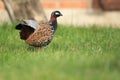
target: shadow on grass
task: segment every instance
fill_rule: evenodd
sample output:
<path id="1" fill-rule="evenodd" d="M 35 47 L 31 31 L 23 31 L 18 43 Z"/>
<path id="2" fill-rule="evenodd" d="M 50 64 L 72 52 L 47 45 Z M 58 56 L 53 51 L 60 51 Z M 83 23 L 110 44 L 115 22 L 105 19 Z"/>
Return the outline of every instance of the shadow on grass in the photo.
<path id="1" fill-rule="evenodd" d="M 29 51 L 33 51 L 32 52 L 39 50 L 37 48 L 32 46 L 28 46 L 27 50 Z"/>
<path id="2" fill-rule="evenodd" d="M 40 47 L 27 46 L 28 47 L 27 50 L 31 52 L 43 51 L 45 47 L 40 48 Z"/>

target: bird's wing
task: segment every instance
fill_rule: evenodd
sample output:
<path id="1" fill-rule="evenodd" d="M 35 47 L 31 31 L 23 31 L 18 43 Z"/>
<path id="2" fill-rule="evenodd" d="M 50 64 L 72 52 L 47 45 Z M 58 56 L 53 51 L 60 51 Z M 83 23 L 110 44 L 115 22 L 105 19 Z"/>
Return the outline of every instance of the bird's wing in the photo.
<path id="1" fill-rule="evenodd" d="M 40 25 L 39 24 L 37 21 L 33 20 L 23 20 L 24 24 L 29 26 L 35 29 L 36 31 L 38 29 Z"/>
<path id="2" fill-rule="evenodd" d="M 44 45 L 45 47 L 46 44 L 50 44 L 49 43 L 52 39 L 53 35 L 53 31 L 51 26 L 47 24 L 40 24 L 41 27 L 37 30 L 31 35 L 29 37 L 26 41 L 27 44 L 34 46 L 39 46 L 39 47 Z"/>

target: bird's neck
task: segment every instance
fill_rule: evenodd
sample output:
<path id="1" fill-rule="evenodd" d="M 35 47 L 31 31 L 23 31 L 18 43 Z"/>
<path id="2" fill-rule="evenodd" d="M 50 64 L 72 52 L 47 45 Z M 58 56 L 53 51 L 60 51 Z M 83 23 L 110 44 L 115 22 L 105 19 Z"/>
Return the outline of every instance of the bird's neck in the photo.
<path id="1" fill-rule="evenodd" d="M 51 24 L 49 25 L 53 26 L 54 31 L 56 31 L 57 27 L 57 20 L 53 15 L 52 17 L 51 15 L 49 23 L 50 21 Z"/>

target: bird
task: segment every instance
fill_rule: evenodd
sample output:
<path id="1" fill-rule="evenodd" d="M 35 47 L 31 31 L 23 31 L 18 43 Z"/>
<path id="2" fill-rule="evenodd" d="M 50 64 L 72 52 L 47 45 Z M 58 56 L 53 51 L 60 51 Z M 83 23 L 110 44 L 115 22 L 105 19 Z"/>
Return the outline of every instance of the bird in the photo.
<path id="1" fill-rule="evenodd" d="M 57 18 L 61 16 L 63 16 L 61 12 L 56 10 L 57 11 L 54 11 L 51 13 L 50 20 L 46 22 L 38 22 L 35 20 L 31 19 L 23 20 L 15 26 L 15 29 L 21 31 L 19 32 L 20 38 L 21 39 L 25 41 L 25 43 L 26 43 L 31 46 L 37 47 L 41 47 L 39 48 L 47 46 L 52 40 L 55 33 L 57 29 Z"/>

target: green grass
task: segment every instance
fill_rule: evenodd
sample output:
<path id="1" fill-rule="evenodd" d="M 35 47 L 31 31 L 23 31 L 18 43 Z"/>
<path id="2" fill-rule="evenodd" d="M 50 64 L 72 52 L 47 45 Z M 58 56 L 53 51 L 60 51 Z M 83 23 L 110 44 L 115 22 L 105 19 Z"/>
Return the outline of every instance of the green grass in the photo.
<path id="1" fill-rule="evenodd" d="M 57 32 L 56 32 L 53 40 L 50 44 L 50 45 L 45 48 L 41 50 L 38 50 L 33 47 L 28 46 L 25 42 L 19 39 L 19 31 L 18 31 L 14 29 L 14 25 L 3 24 L 0 28 L 0 80 L 120 80 L 120 29 L 118 28 L 96 28 L 99 27 L 94 25 L 89 28 L 85 28 L 84 26 L 80 28 L 77 27 L 77 28 L 70 26 L 59 25 Z"/>

